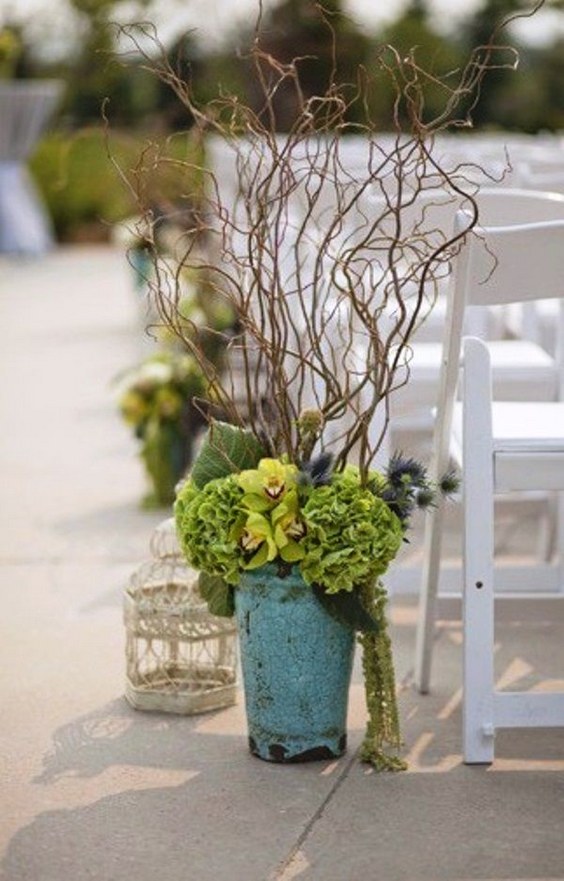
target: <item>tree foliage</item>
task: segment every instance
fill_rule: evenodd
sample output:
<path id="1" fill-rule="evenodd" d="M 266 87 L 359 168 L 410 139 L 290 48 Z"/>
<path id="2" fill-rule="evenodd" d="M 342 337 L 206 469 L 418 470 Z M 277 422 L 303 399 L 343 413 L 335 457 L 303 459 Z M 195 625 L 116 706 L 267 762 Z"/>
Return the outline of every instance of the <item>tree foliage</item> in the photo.
<path id="1" fill-rule="evenodd" d="M 438 22 L 429 15 L 429 0 L 412 0 L 392 23 L 370 32 L 345 14 L 343 0 L 284 0 L 262 13 L 261 48 L 284 65 L 295 59 L 304 96 L 323 92 L 330 79 L 354 84 L 359 64 L 376 80 L 369 110 L 375 127 L 389 129 L 393 92 L 378 69 L 384 46 L 391 43 L 400 54 L 410 53 L 429 75 L 424 94 L 428 115 L 432 118 L 445 95 L 437 80 L 459 68 L 471 47 L 483 44 L 503 17 L 525 8 L 524 0 L 486 0 L 454 30 L 448 31 L 449 21 Z M 100 122 L 102 102 L 109 97 L 109 114 L 114 124 L 173 131 L 190 126 L 194 120 L 173 94 L 144 72 L 140 57 L 121 58 L 117 49 L 115 21 L 125 15 L 141 19 L 151 14 L 151 0 L 70 0 L 78 22 L 74 50 L 63 62 L 49 62 L 49 52 L 35 53 L 24 26 L 8 22 L 23 42 L 15 72 L 16 76 L 56 75 L 67 80 L 64 108 L 65 121 L 73 127 Z M 523 129 L 532 132 L 543 129 L 556 130 L 564 125 L 564 42 L 557 29 L 542 47 L 519 44 L 511 34 L 510 42 L 519 49 L 520 73 L 515 77 L 505 70 L 491 71 L 473 116 L 474 127 Z M 255 31 L 250 26 L 233 34 L 224 48 L 204 51 L 196 33 L 176 37 L 167 49 L 179 74 L 193 81 L 195 93 L 202 102 L 215 99 L 223 89 L 259 107 L 260 93 L 252 83 L 250 60 Z M 279 130 L 288 130 L 296 116 L 295 98 L 284 82 L 273 103 Z M 546 7 L 564 15 L 564 0 L 554 0 Z M 356 104 L 350 110 L 352 120 L 359 121 L 360 105 Z"/>

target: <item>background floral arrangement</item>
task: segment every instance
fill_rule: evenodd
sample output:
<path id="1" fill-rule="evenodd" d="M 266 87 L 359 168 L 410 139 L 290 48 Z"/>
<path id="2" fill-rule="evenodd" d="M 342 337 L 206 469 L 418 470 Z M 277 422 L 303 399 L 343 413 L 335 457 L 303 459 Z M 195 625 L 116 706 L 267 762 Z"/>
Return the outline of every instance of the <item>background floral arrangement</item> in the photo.
<path id="1" fill-rule="evenodd" d="M 146 505 L 166 505 L 174 502 L 174 487 L 192 461 L 194 436 L 199 426 L 203 425 L 203 418 L 194 405 L 193 399 L 204 394 L 207 384 L 195 360 L 188 354 L 164 351 L 151 356 L 123 376 L 119 400 L 120 411 L 126 423 L 132 427 L 141 444 L 140 454 L 152 486 L 152 492 L 145 500 Z"/>
<path id="2" fill-rule="evenodd" d="M 18 35 L 12 28 L 0 28 L 0 79 L 7 79 L 11 78 L 14 72 L 16 63 L 22 50 L 22 46 L 21 41 Z"/>
<path id="3" fill-rule="evenodd" d="M 229 336 L 235 326 L 234 311 L 215 295 L 209 284 L 205 273 L 179 268 L 177 283 L 181 284 L 182 296 L 178 306 L 178 320 L 187 336 L 205 357 L 206 371 L 200 362 L 159 317 L 147 304 L 151 333 L 160 349 L 121 377 L 119 407 L 124 420 L 133 427 L 136 436 L 141 442 L 141 456 L 154 490 L 145 500 L 145 505 L 172 505 L 175 486 L 191 463 L 199 432 L 214 407 L 214 377 L 222 374 Z M 137 287 L 143 288 L 156 273 L 161 284 L 167 284 L 167 270 L 161 263 L 156 270 L 144 246 L 142 221 L 132 222 L 131 227 L 121 230 L 121 242 L 128 246 L 128 258 L 138 271 Z M 164 255 L 168 253 L 164 238 L 159 245 Z M 139 236 L 138 240 L 131 239 L 132 231 Z"/>

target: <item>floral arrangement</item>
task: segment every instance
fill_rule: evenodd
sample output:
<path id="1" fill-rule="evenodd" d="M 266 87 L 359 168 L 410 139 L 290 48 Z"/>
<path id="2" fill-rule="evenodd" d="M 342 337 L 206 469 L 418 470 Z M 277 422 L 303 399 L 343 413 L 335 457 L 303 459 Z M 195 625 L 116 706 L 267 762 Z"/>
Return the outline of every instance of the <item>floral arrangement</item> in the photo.
<path id="1" fill-rule="evenodd" d="M 207 412 L 210 431 L 174 506 L 179 538 L 189 564 L 201 571 L 200 587 L 214 614 L 232 615 L 236 588 L 246 570 L 277 566 L 280 576 L 297 570 L 325 609 L 360 634 L 369 720 L 361 757 L 378 767 L 401 768 L 403 763 L 392 753 L 400 743 L 391 648 L 386 625 L 386 596 L 381 580 L 405 538 L 415 508 L 431 506 L 438 494 L 456 488 L 451 474 L 441 479 L 433 462 L 430 474 L 416 461 L 396 455 L 382 472 L 373 468 L 389 428 L 391 399 L 410 379 L 413 336 L 430 313 L 464 236 L 478 224 L 476 170 L 493 180 L 486 170 L 436 151 L 436 138 L 468 125 L 488 71 L 513 67 L 512 49 L 500 60 L 499 32 L 516 16 L 507 16 L 486 42 L 472 49 L 465 65 L 441 78 L 421 64 L 416 48 L 407 53 L 386 45 L 375 54 L 375 76 L 360 67 L 352 84 L 336 79 L 337 65 L 315 95 L 303 89 L 300 60 L 278 60 L 268 52 L 268 20 L 261 11 L 245 57 L 256 101 L 223 89 L 209 103 L 200 102 L 189 78 L 185 81 L 154 36 L 149 50 L 146 29 L 128 34 L 149 68 L 182 102 L 204 147 L 205 161 L 197 169 L 198 188 L 188 184 L 182 194 L 187 205 L 194 204 L 193 226 L 178 238 L 172 272 L 155 272 L 152 291 L 160 319 L 198 361 L 212 393 Z M 214 326 L 209 337 L 184 315 L 184 272 L 206 272 L 211 292 L 234 315 L 233 325 L 222 335 L 226 356 L 221 371 L 204 346 L 205 340 L 219 338 Z M 370 110 L 382 75 L 390 82 L 394 96 L 389 138 L 376 126 Z M 464 209 L 464 228 L 442 228 L 431 207 Z M 277 129 L 279 97 L 284 95 L 292 109 L 292 123 L 283 134 Z M 308 4 L 335 38 L 331 22 L 335 13 L 321 2 Z M 428 89 L 440 81 L 445 103 L 438 111 L 429 111 Z M 156 228 L 150 206 L 142 205 L 154 236 Z M 194 182 L 194 162 L 185 163 L 186 181 Z M 351 163 L 351 144 L 360 149 Z M 430 206 L 427 196 L 442 193 Z"/>
<path id="2" fill-rule="evenodd" d="M 145 501 L 148 506 L 159 506 L 170 505 L 174 500 L 176 485 L 192 461 L 194 435 L 203 420 L 194 404 L 194 399 L 206 392 L 207 384 L 197 363 L 189 354 L 170 351 L 163 351 L 148 358 L 123 376 L 119 396 L 119 408 L 126 423 L 132 427 L 141 444 L 140 454 L 152 484 L 152 491 Z"/>
<path id="3" fill-rule="evenodd" d="M 122 379 L 119 402 L 122 415 L 141 442 L 141 455 L 154 490 L 145 500 L 147 506 L 164 506 L 172 504 L 176 484 L 192 461 L 195 435 L 205 422 L 205 414 L 217 407 L 214 389 L 222 372 L 228 341 L 236 323 L 234 311 L 211 287 L 207 273 L 202 269 L 171 268 L 162 236 L 158 242 L 151 240 L 141 218 L 120 229 L 115 233 L 122 244 L 129 245 L 128 260 L 137 273 L 137 288 L 148 287 L 153 276 L 164 279 L 174 276 L 182 291 L 175 322 L 162 322 L 147 296 L 145 318 L 149 319 L 152 332 L 161 350 L 127 373 Z M 195 406 L 195 399 L 199 399 L 203 408 Z"/>
<path id="4" fill-rule="evenodd" d="M 379 580 L 399 551 L 415 508 L 432 505 L 437 492 L 453 493 L 458 483 L 451 473 L 434 486 L 420 464 L 399 454 L 392 458 L 385 472 L 371 471 L 367 482 L 363 484 L 358 467 L 351 464 L 336 472 L 329 452 L 299 463 L 264 456 L 257 439 L 247 431 L 216 422 L 212 427 L 189 477 L 180 489 L 174 509 L 180 543 L 189 563 L 201 572 L 200 588 L 214 614 L 231 616 L 234 611 L 234 593 L 242 573 L 274 562 L 283 576 L 295 565 L 322 605 L 333 615 L 360 633 L 369 721 L 361 757 L 378 768 L 400 769 L 405 766 L 400 759 L 383 751 L 400 745 L 393 664 L 385 614 L 385 592 Z"/>

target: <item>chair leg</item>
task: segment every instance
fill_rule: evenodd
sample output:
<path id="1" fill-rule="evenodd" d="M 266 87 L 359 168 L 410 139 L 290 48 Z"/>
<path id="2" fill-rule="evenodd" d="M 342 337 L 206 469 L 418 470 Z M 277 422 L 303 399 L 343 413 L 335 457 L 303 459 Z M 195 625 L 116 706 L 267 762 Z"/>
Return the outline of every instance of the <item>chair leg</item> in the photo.
<path id="1" fill-rule="evenodd" d="M 488 363 L 479 358 L 481 345 L 477 341 L 467 340 L 465 347 L 465 376 L 463 442 L 463 500 L 464 522 L 463 567 L 463 752 L 465 763 L 489 763 L 493 761 L 495 728 L 494 707 L 494 486 L 493 453 L 491 441 L 491 412 L 487 405 L 489 380 Z M 469 375 L 473 377 L 473 383 L 467 382 Z"/>
<path id="2" fill-rule="evenodd" d="M 557 539 L 556 535 L 558 518 L 558 514 L 557 510 L 558 504 L 556 499 L 552 493 L 547 498 L 542 517 L 539 523 L 538 531 L 537 550 L 537 557 L 540 563 L 549 563 L 554 555 Z"/>
<path id="3" fill-rule="evenodd" d="M 431 508 L 426 514 L 424 546 L 424 566 L 420 594 L 416 641 L 415 668 L 415 684 L 421 694 L 429 693 L 433 644 L 436 615 L 436 604 L 440 567 L 444 510 L 444 505 L 440 500 L 436 507 Z"/>
<path id="4" fill-rule="evenodd" d="M 555 517 L 556 521 L 556 531 L 555 551 L 557 562 L 559 568 L 560 578 L 559 582 L 563 591 L 564 589 L 564 492 L 558 492 L 557 496 Z"/>
<path id="5" fill-rule="evenodd" d="M 494 600 L 492 578 L 485 574 L 480 578 L 466 577 L 464 588 L 464 604 L 463 694 L 463 745 L 464 761 L 469 764 L 476 763 L 492 763 L 494 756 L 494 618 Z M 469 542 L 478 542 L 485 536 L 477 517 L 476 522 L 468 531 Z"/>

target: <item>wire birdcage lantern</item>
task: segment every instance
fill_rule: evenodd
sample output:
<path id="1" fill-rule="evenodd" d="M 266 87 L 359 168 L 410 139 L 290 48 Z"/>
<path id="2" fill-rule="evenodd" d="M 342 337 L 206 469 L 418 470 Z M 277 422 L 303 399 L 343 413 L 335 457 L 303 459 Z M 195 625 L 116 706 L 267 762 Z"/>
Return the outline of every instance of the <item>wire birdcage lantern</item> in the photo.
<path id="1" fill-rule="evenodd" d="M 236 628 L 234 620 L 211 615 L 198 590 L 198 573 L 187 566 L 177 544 L 174 522 L 171 518 L 157 527 L 151 539 L 151 559 L 144 563 L 133 573 L 124 595 L 124 619 L 126 631 L 126 698 L 133 708 L 190 715 L 209 711 L 232 705 L 236 699 Z"/>

